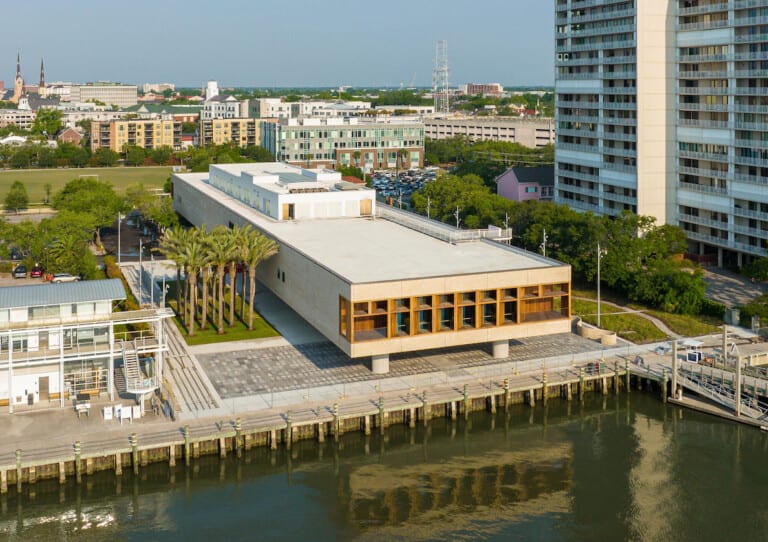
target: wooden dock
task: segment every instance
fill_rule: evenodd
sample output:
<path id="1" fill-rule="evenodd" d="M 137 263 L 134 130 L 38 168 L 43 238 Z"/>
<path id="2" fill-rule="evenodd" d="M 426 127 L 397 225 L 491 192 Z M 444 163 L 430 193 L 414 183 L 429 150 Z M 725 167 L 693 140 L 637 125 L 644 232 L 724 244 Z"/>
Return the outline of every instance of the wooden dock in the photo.
<path id="1" fill-rule="evenodd" d="M 634 387 L 660 391 L 663 401 L 668 397 L 663 378 L 652 372 L 644 375 L 630 369 L 630 361 L 615 359 L 607 362 L 594 362 L 543 372 L 514 375 L 495 381 L 471 381 L 432 386 L 423 390 L 410 389 L 349 398 L 329 404 L 300 404 L 288 408 L 257 411 L 226 421 L 207 419 L 185 425 L 146 426 L 126 438 L 113 436 L 36 449 L 19 449 L 13 454 L 0 455 L 0 493 L 7 493 L 14 485 L 20 493 L 24 484 L 34 484 L 41 479 L 58 479 L 62 485 L 71 477 L 78 483 L 95 472 L 109 470 L 119 477 L 126 468 L 137 474 L 150 463 L 167 462 L 171 467 L 182 461 L 188 466 L 202 455 L 217 455 L 223 459 L 230 454 L 240 455 L 253 447 L 288 448 L 301 439 L 338 440 L 344 433 L 360 431 L 369 436 L 374 431 L 384 434 L 388 426 L 404 423 L 413 428 L 418 424 L 428 425 L 431 419 L 441 417 L 455 419 L 468 416 L 470 412 L 486 410 L 493 413 L 515 404 L 546 404 L 548 400 L 583 400 L 586 393 L 626 393 Z"/>

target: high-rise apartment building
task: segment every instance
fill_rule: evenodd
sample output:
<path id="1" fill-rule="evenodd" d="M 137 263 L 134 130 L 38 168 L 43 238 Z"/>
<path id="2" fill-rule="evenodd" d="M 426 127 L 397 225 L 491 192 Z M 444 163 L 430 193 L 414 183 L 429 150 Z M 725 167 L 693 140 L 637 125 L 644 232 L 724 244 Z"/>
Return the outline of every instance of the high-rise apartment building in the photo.
<path id="1" fill-rule="evenodd" d="M 163 147 L 169 147 L 175 150 L 181 150 L 181 122 L 162 119 L 132 119 L 128 120 L 115 120 L 104 122 L 95 121 L 91 122 L 91 134 L 90 138 L 92 153 L 101 148 L 108 148 L 119 153 L 125 152 L 127 147 L 136 146 L 146 149 L 153 149 Z"/>
<path id="2" fill-rule="evenodd" d="M 758 256 L 766 256 L 768 233 L 768 6 L 767 0 L 556 0 L 556 200 L 576 208 L 611 215 L 625 210 L 656 217 L 658 222 L 678 224 L 688 233 L 689 251 L 723 265 L 741 265 Z"/>

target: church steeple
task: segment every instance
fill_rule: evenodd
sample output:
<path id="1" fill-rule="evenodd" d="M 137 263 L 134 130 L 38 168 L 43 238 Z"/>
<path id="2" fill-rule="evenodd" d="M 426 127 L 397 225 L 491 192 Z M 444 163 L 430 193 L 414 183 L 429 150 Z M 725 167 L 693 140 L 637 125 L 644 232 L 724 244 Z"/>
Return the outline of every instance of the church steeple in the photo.
<path id="1" fill-rule="evenodd" d="M 23 92 L 23 88 L 24 84 L 23 79 L 21 74 L 20 59 L 20 54 L 21 53 L 17 52 L 17 71 L 14 83 L 14 91 L 13 95 L 10 100 L 13 103 L 18 104 L 20 98 Z"/>
<path id="2" fill-rule="evenodd" d="M 39 85 L 39 89 L 42 91 L 45 87 L 45 79 L 44 64 L 43 59 L 41 59 L 40 74 Z"/>
<path id="3" fill-rule="evenodd" d="M 20 52 L 17 52 L 17 64 L 16 77 L 17 79 L 21 77 L 20 57 Z"/>

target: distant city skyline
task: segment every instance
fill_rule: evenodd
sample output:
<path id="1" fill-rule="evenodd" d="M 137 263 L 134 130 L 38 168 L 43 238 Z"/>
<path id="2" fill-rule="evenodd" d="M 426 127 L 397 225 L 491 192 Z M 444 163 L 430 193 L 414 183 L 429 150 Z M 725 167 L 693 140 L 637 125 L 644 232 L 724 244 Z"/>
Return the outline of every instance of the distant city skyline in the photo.
<path id="1" fill-rule="evenodd" d="M 473 82 L 498 82 L 506 86 L 550 86 L 554 84 L 553 39 L 554 12 L 551 3 L 538 0 L 488 0 L 479 4 L 458 0 L 390 0 L 387 4 L 349 0 L 294 0 L 289 6 L 281 2 L 231 1 L 221 8 L 200 0 L 152 2 L 137 0 L 129 4 L 113 4 L 90 0 L 81 0 L 74 4 L 42 0 L 36 3 L 34 25 L 7 25 L 0 39 L 0 78 L 8 88 L 15 75 L 17 50 L 21 52 L 22 72 L 26 82 L 37 82 L 41 57 L 45 61 L 47 82 L 109 80 L 140 85 L 146 82 L 169 82 L 185 87 L 200 87 L 208 79 L 216 79 L 222 87 L 329 86 L 431 86 L 436 41 L 447 40 L 452 86 Z"/>

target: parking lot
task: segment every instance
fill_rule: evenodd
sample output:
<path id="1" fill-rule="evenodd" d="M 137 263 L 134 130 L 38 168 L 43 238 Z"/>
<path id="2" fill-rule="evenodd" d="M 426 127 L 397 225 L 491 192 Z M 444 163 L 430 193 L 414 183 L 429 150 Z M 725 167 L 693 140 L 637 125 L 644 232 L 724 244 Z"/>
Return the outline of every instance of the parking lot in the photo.
<path id="1" fill-rule="evenodd" d="M 380 172 L 373 175 L 372 180 L 372 185 L 376 190 L 378 196 L 386 200 L 391 199 L 391 203 L 398 204 L 400 199 L 407 205 L 412 194 L 421 189 L 429 182 L 433 181 L 436 177 L 436 168 L 428 168 L 422 171 L 417 169 L 415 170 L 402 171 L 398 173 L 390 172 Z"/>

